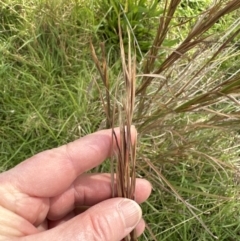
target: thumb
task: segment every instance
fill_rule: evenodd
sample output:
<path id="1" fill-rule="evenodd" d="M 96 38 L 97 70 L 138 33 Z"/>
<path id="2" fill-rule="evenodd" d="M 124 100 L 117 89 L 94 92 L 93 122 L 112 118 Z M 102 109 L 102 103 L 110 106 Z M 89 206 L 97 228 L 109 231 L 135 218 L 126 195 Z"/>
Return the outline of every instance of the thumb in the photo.
<path id="1" fill-rule="evenodd" d="M 140 206 L 134 201 L 128 199 L 122 198 L 114 198 L 102 202 L 90 208 L 83 213 L 73 218 L 65 223 L 47 231 L 26 237 L 22 240 L 27 241 L 33 240 L 36 241 L 49 240 L 54 241 L 65 240 L 78 241 L 76 240 L 93 241 L 120 241 L 132 231 L 137 225 L 141 219 L 142 213 Z"/>

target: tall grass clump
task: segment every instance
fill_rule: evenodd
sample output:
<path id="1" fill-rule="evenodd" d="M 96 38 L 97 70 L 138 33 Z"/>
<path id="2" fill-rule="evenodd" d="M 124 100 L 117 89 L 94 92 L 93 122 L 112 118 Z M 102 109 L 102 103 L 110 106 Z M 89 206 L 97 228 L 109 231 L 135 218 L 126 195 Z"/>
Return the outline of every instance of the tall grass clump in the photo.
<path id="1" fill-rule="evenodd" d="M 152 181 L 154 188 L 153 195 L 144 207 L 149 233 L 144 235 L 144 240 L 237 240 L 239 235 L 238 231 L 239 227 L 238 181 L 239 171 L 238 165 L 239 155 L 239 109 L 240 75 L 239 70 L 240 58 L 239 43 L 240 31 L 239 27 L 240 21 L 239 15 L 240 2 L 235 0 L 227 1 L 190 1 L 170 0 L 158 3 L 157 8 L 161 10 L 152 45 L 137 64 L 137 82 L 135 96 L 135 109 L 133 115 L 133 122 L 139 131 L 136 166 L 138 176 L 147 178 Z M 113 65 L 110 61 L 107 69 L 109 76 L 107 88 L 107 99 L 111 98 L 117 102 L 115 95 L 124 75 L 118 68 L 119 64 L 117 60 Z M 127 16 L 123 4 L 119 1 L 119 7 L 122 11 L 117 16 Z M 114 104 L 108 101 L 103 100 L 105 104 L 109 110 L 114 109 Z M 117 111 L 111 118 L 116 121 L 122 113 Z M 187 6 L 193 11 L 183 16 L 185 6 Z M 138 38 L 132 38 L 133 45 L 138 46 Z M 129 27 L 131 35 L 134 36 L 134 28 Z M 167 39 L 171 45 L 163 44 Z M 105 48 L 111 48 L 111 44 Z M 135 51 L 128 49 L 131 53 Z"/>

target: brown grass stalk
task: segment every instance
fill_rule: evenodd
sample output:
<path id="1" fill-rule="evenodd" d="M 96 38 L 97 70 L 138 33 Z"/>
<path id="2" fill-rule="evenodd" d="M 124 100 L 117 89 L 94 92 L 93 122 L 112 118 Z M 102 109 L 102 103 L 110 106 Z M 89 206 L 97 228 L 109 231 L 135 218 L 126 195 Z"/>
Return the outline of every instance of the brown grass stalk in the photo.
<path id="1" fill-rule="evenodd" d="M 120 24 L 120 17 L 119 19 L 119 33 L 120 45 L 121 59 L 124 82 L 122 101 L 118 104 L 118 108 L 120 131 L 120 141 L 117 145 L 118 149 L 115 155 L 116 161 L 116 174 L 117 196 L 127 198 L 134 200 L 135 187 L 136 177 L 135 169 L 136 163 L 136 136 L 133 144 L 131 130 L 131 128 L 133 115 L 135 96 L 136 63 L 135 56 L 132 60 L 131 51 L 131 40 L 129 30 L 128 33 L 129 42 L 128 45 L 128 56 L 126 61 L 125 56 L 125 52 L 122 38 L 122 34 Z M 136 235 L 134 229 L 129 236 L 125 237 L 124 241 L 137 241 Z"/>
<path id="2" fill-rule="evenodd" d="M 105 48 L 103 43 L 100 44 L 101 49 L 102 53 L 102 61 L 99 60 L 97 56 L 94 48 L 92 42 L 90 42 L 90 48 L 93 60 L 97 68 L 103 83 L 105 87 L 106 97 L 106 105 L 102 97 L 102 101 L 107 118 L 106 119 L 106 128 L 110 128 L 111 126 L 111 114 L 110 95 L 110 86 L 108 74 L 108 70 L 106 58 Z M 100 95 L 101 96 L 102 96 L 101 91 L 99 91 Z"/>
<path id="3" fill-rule="evenodd" d="M 114 144 L 115 142 L 118 150 L 112 153 L 111 163 L 112 185 L 112 197 L 123 197 L 135 200 L 135 190 L 136 176 L 135 172 L 136 160 L 136 137 L 132 137 L 131 129 L 134 109 L 135 95 L 136 71 L 136 56 L 132 58 L 131 49 L 131 36 L 128 29 L 128 38 L 129 38 L 127 59 L 124 48 L 120 23 L 120 17 L 119 19 L 119 34 L 122 69 L 124 84 L 118 83 L 119 86 L 116 89 L 114 103 L 111 103 L 110 96 L 110 87 L 107 68 L 107 64 L 105 56 L 105 50 L 103 45 L 101 45 L 102 55 L 102 60 L 100 61 L 97 56 L 92 43 L 90 44 L 93 61 L 94 61 L 106 90 L 106 102 L 105 102 L 100 89 L 98 85 L 97 85 L 100 91 L 100 96 L 102 100 L 107 119 L 107 125 L 112 126 L 112 139 Z M 120 128 L 120 139 L 118 141 L 114 128 L 117 114 Z M 124 238 L 124 241 L 137 241 L 135 230 L 133 230 L 128 236 Z"/>
<path id="4" fill-rule="evenodd" d="M 217 3 L 204 12 L 200 18 L 196 22 L 185 39 L 165 60 L 160 66 L 154 69 L 154 64 L 157 59 L 158 51 L 166 34 L 166 31 L 175 11 L 174 10 L 179 4 L 179 0 L 172 0 L 170 4 L 173 6 L 172 11 L 168 10 L 166 14 L 166 7 L 163 17 L 160 18 L 159 28 L 157 32 L 156 38 L 147 58 L 146 65 L 144 68 L 144 74 L 148 74 L 152 72 L 154 74 L 159 74 L 172 65 L 187 52 L 192 49 L 197 45 L 205 41 L 207 36 L 203 36 L 217 21 L 225 15 L 230 13 L 240 8 L 240 0 L 233 0 L 228 2 L 224 5 L 223 3 Z M 135 94 L 145 94 L 147 87 L 152 83 L 153 77 L 147 76 L 143 78 L 141 85 L 137 89 Z M 161 87 L 165 84 L 165 81 L 162 81 Z M 168 19 L 164 21 L 162 18 Z M 171 13 L 170 17 L 167 15 Z"/>

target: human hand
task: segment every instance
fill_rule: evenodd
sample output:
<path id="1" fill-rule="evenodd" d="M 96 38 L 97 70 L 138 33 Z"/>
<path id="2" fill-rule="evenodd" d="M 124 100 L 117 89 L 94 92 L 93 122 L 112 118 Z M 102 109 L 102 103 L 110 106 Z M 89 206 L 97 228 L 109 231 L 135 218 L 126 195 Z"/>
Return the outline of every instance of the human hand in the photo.
<path id="1" fill-rule="evenodd" d="M 136 227 L 137 234 L 140 235 L 144 229 L 144 222 L 141 218 L 141 209 L 135 202 L 141 203 L 146 200 L 150 194 L 151 190 L 151 186 L 149 182 L 141 179 L 137 179 L 136 186 L 136 202 L 122 198 L 111 198 L 111 179 L 109 174 L 86 174 L 85 172 L 97 166 L 110 156 L 112 146 L 111 130 L 103 130 L 87 136 L 66 145 L 53 149 L 42 152 L 30 158 L 8 171 L 0 174 L 0 240 L 8 240 L 41 241 L 46 240 L 57 241 L 61 240 L 102 241 L 120 241 Z M 78 207 L 91 206 L 86 211 L 81 212 Z M 116 128 L 116 133 L 119 139 L 119 130 Z M 134 127 L 131 131 L 135 132 Z"/>

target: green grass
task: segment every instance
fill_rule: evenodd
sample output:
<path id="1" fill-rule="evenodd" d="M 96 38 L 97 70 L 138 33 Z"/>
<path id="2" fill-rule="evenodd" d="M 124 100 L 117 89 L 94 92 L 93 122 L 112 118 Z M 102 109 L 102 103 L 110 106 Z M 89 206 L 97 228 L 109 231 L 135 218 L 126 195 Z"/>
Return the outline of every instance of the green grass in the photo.
<path id="1" fill-rule="evenodd" d="M 228 82 L 222 90 L 229 94 L 229 98 L 220 98 L 217 92 L 214 96 L 219 98 L 215 104 L 209 96 L 204 95 L 220 84 L 239 69 L 240 59 L 239 49 L 229 49 L 213 61 L 211 66 L 204 69 L 201 76 L 193 80 L 179 96 L 173 96 L 190 77 L 206 63 L 206 57 L 212 56 L 213 43 L 206 43 L 203 53 L 197 55 L 197 59 L 189 64 L 187 60 L 198 52 L 194 50 L 162 74 L 171 77 L 152 102 L 152 93 L 159 85 L 159 79 L 155 79 L 145 95 L 146 102 L 143 110 L 140 114 L 136 111 L 134 122 L 139 130 L 138 157 L 138 176 L 147 178 L 152 182 L 154 189 L 150 199 L 143 206 L 145 219 L 157 240 L 176 241 L 208 241 L 214 239 L 189 209 L 193 211 L 220 241 L 234 241 L 240 239 L 239 166 L 239 132 L 240 128 L 239 113 L 239 88 L 233 95 L 227 91 L 231 87 Z M 105 115 L 95 82 L 97 81 L 102 89 L 101 80 L 92 60 L 89 48 L 89 42 L 92 37 L 99 56 L 96 28 L 98 21 L 94 13 L 94 1 L 43 1 L 0 0 L 0 28 L 0 170 L 4 171 L 38 152 L 58 146 L 105 127 Z M 174 21 L 158 64 L 163 60 L 178 42 L 169 42 L 172 36 L 179 37 L 178 41 L 182 41 L 192 23 L 185 26 L 177 26 Z M 216 30 L 219 37 L 236 18 L 235 12 L 216 24 L 209 32 L 213 34 Z M 121 64 L 116 60 L 109 70 L 113 94 L 116 83 L 121 82 Z M 209 1 L 191 1 L 192 7 L 184 12 L 185 7 L 179 8 L 177 15 L 185 13 L 187 17 L 193 16 L 200 8 L 204 8 Z M 140 240 L 153 240 L 147 230 Z M 186 76 L 180 72 L 191 65 L 197 68 L 191 68 Z M 107 162 L 97 170 L 106 171 L 110 169 Z M 111 45 L 107 57 L 111 63 Z M 143 66 L 139 65 L 139 72 Z M 198 108 L 194 109 L 196 102 Z M 137 99 L 137 105 L 141 100 Z"/>
<path id="2" fill-rule="evenodd" d="M 37 4 L 33 2 L 23 3 L 16 1 L 10 1 L 4 5 L 1 1 L 2 10 L 6 16 L 1 23 L 2 37 L 0 41 L 1 61 L 0 79 L 1 83 L 1 136 L 2 149 L 1 162 L 4 166 L 9 167 L 14 165 L 31 155 L 45 149 L 57 146 L 96 130 L 99 121 L 95 115 L 95 109 L 97 105 L 93 108 L 88 105 L 95 99 L 92 86 L 93 68 L 90 62 L 86 46 L 88 40 L 83 20 L 83 26 L 73 25 L 78 18 L 77 13 L 80 17 L 83 9 L 76 10 L 77 6 L 71 9 L 62 17 L 64 6 L 50 6 L 43 2 Z M 15 12 L 16 5 L 21 8 L 20 15 Z"/>

